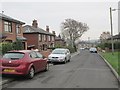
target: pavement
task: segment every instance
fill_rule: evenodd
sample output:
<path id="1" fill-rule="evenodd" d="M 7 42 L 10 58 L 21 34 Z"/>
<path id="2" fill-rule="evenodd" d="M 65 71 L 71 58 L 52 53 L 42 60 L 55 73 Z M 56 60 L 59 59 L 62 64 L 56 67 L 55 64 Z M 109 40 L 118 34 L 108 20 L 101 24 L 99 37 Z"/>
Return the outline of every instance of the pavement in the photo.
<path id="1" fill-rule="evenodd" d="M 15 80 L 13 79 L 8 77 L 8 78 L 0 76 L 1 80 L 0 78 L 0 86 L 2 86 L 3 85 L 11 82 Z M 73 57 L 79 53 L 80 52 L 74 52 L 76 53 L 72 53 L 71 56 L 72 57 Z M 49 66 L 52 66 L 54 64 L 49 64 Z"/>
<path id="2" fill-rule="evenodd" d="M 109 67 L 111 71 L 114 75 L 118 81 L 119 85 L 120 83 L 120 77 L 116 71 L 108 61 L 99 53 L 98 53 L 100 56 L 108 66 Z"/>

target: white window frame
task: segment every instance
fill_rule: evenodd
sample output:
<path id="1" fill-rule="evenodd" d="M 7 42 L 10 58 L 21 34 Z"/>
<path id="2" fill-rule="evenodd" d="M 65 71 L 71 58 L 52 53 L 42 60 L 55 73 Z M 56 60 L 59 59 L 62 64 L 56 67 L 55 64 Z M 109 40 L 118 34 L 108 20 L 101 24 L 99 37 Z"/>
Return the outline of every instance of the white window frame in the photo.
<path id="1" fill-rule="evenodd" d="M 16 32 L 17 34 L 21 34 L 20 24 L 16 24 Z"/>
<path id="2" fill-rule="evenodd" d="M 52 41 L 54 41 L 54 36 L 52 36 Z"/>
<path id="3" fill-rule="evenodd" d="M 4 31 L 7 32 L 12 32 L 12 23 L 8 21 L 4 21 Z"/>
<path id="4" fill-rule="evenodd" d="M 39 37 L 39 41 L 42 41 L 42 35 L 40 34 L 37 36 Z"/>
<path id="5" fill-rule="evenodd" d="M 48 41 L 51 41 L 51 37 L 49 35 L 48 37 Z"/>

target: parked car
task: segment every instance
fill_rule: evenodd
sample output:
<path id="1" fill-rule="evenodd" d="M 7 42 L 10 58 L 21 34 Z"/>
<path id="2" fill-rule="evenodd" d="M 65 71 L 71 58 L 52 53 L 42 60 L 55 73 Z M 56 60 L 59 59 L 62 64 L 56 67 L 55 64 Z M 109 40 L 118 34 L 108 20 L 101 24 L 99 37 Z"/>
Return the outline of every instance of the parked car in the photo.
<path id="1" fill-rule="evenodd" d="M 54 49 L 50 55 L 48 57 L 48 61 L 54 64 L 57 63 L 62 63 L 62 61 L 65 65 L 66 62 L 70 62 L 71 56 L 69 49 L 59 48 L 55 48 L 57 49 Z"/>
<path id="2" fill-rule="evenodd" d="M 92 53 L 97 53 L 97 49 L 94 47 L 92 47 L 88 50 Z"/>
<path id="3" fill-rule="evenodd" d="M 84 50 L 86 48 L 80 48 L 80 50 Z"/>
<path id="4" fill-rule="evenodd" d="M 2 63 L 0 67 L 1 71 L 1 74 L 9 74 L 20 75 L 24 75 L 31 79 L 33 78 L 35 73 L 41 71 L 46 70 L 44 71 L 48 70 L 48 68 L 47 59 L 43 59 L 43 57 L 39 52 L 31 50 L 13 50 L 15 51 L 10 51 L 3 55 L 4 56 L 0 59 L 0 63 Z"/>

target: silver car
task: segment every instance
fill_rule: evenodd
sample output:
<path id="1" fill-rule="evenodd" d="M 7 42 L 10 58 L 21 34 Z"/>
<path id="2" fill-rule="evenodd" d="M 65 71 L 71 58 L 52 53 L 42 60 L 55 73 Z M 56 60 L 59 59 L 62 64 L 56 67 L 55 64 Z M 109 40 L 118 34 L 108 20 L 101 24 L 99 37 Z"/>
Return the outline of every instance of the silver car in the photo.
<path id="1" fill-rule="evenodd" d="M 97 53 L 97 49 L 94 47 L 92 47 L 88 50 L 92 53 Z"/>
<path id="2" fill-rule="evenodd" d="M 50 62 L 54 64 L 57 63 L 62 63 L 62 61 L 65 65 L 66 62 L 70 62 L 71 56 L 69 49 L 61 48 L 56 48 L 58 49 L 54 49 L 50 55 L 48 57 L 48 62 Z"/>

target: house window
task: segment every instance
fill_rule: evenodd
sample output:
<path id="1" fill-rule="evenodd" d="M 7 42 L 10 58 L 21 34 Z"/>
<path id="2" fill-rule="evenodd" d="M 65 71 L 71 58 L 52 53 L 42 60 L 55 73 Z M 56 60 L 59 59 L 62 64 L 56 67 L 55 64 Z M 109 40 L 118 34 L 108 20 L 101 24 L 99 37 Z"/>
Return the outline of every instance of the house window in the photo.
<path id="1" fill-rule="evenodd" d="M 44 41 L 44 35 L 42 33 L 42 41 Z"/>
<path id="2" fill-rule="evenodd" d="M 31 32 L 29 27 L 24 31 L 27 32 Z"/>
<path id="3" fill-rule="evenodd" d="M 4 21 L 4 31 L 7 32 L 12 32 L 12 23 L 7 21 Z"/>
<path id="4" fill-rule="evenodd" d="M 48 40 L 51 41 L 51 37 L 49 36 L 48 35 Z"/>
<path id="5" fill-rule="evenodd" d="M 46 39 L 46 35 L 44 35 L 44 41 L 48 40 Z"/>
<path id="6" fill-rule="evenodd" d="M 54 41 L 54 36 L 52 36 L 52 41 Z"/>
<path id="7" fill-rule="evenodd" d="M 50 41 L 52 41 L 52 36 L 50 36 Z"/>
<path id="8" fill-rule="evenodd" d="M 42 41 L 42 36 L 43 35 L 39 34 L 39 41 Z"/>
<path id="9" fill-rule="evenodd" d="M 48 37 L 46 34 L 46 40 L 47 42 L 47 37 Z"/>
<path id="10" fill-rule="evenodd" d="M 16 26 L 16 33 L 19 34 L 21 33 L 20 25 L 18 23 Z"/>

